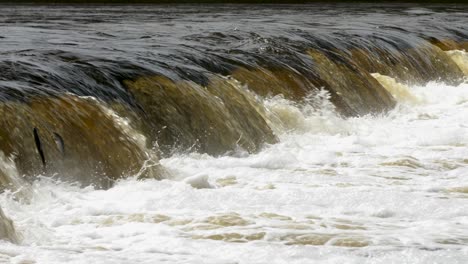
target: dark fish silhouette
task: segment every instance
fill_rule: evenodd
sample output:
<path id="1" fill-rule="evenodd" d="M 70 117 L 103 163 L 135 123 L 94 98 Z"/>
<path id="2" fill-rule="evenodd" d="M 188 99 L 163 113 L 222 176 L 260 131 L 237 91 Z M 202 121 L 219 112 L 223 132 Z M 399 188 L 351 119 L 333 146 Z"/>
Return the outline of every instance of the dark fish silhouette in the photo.
<path id="1" fill-rule="evenodd" d="M 35 143 L 41 159 L 44 168 L 46 165 L 46 163 L 44 154 L 41 143 L 37 128 L 34 128 L 33 131 Z"/>

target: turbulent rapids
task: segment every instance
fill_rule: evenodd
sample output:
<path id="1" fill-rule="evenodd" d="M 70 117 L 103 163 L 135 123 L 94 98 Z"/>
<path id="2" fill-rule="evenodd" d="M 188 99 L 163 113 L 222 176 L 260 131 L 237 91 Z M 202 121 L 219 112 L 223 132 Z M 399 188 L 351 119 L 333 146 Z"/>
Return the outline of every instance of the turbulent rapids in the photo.
<path id="1" fill-rule="evenodd" d="M 430 6 L 320 5 L 290 6 L 229 5 L 225 6 L 1 6 L 0 31 L 0 196 L 0 259 L 44 263 L 82 262 L 138 263 L 168 260 L 175 263 L 285 263 L 327 259 L 332 262 L 395 261 L 397 254 L 406 253 L 408 263 L 425 263 L 439 251 L 444 263 L 455 263 L 468 255 L 468 224 L 466 210 L 467 187 L 461 183 L 467 172 L 468 112 L 468 6 Z M 455 220 L 443 218 L 443 209 Z M 347 248 L 366 248 L 358 252 Z M 207 248 L 216 248 L 219 256 Z"/>

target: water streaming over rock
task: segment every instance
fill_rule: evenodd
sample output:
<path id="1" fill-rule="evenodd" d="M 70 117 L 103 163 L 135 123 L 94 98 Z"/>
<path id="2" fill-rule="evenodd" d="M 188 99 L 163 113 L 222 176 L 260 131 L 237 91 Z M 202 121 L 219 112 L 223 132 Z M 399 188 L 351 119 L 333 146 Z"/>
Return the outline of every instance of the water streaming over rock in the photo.
<path id="1" fill-rule="evenodd" d="M 335 262 L 394 259 L 403 250 L 411 263 L 423 263 L 439 250 L 443 259 L 453 253 L 450 263 L 466 257 L 466 186 L 462 184 L 466 166 L 466 113 L 468 68 L 466 6 L 433 6 L 426 8 L 389 5 L 320 5 L 290 6 L 229 5 L 225 6 L 1 6 L 0 31 L 0 162 L 1 207 L 14 223 L 0 211 L 0 236 L 9 241 L 0 243 L 0 259 L 46 263 L 103 261 L 113 263 L 168 261 L 175 262 L 251 263 L 298 262 L 330 256 Z M 215 246 L 219 256 L 206 249 Z M 347 247 L 366 249 L 348 252 Z"/>

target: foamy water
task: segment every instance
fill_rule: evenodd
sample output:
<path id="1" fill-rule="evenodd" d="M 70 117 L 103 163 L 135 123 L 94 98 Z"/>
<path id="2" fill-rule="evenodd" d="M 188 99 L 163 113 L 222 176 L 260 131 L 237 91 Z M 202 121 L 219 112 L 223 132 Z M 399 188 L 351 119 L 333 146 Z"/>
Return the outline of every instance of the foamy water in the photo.
<path id="1" fill-rule="evenodd" d="M 107 191 L 85 188 L 44 178 L 33 183 L 30 202 L 14 200 L 15 195 L 7 192 L 0 195 L 3 210 L 14 222 L 23 240 L 19 245 L 0 241 L 0 261 L 16 263 L 308 263 L 316 261 L 324 263 L 465 263 L 468 258 L 468 98 L 468 83 L 453 87 L 438 83 L 430 83 L 423 87 L 411 87 L 403 93 L 404 86 L 398 87 L 400 104 L 388 114 L 345 119 L 336 116 L 325 94 L 311 100 L 310 105 L 299 106 L 278 97 L 265 102 L 281 140 L 278 144 L 267 146 L 258 154 L 249 155 L 241 151 L 230 156 L 214 157 L 195 153 L 181 154 L 160 161 L 173 177 L 160 181 L 127 179 Z"/>

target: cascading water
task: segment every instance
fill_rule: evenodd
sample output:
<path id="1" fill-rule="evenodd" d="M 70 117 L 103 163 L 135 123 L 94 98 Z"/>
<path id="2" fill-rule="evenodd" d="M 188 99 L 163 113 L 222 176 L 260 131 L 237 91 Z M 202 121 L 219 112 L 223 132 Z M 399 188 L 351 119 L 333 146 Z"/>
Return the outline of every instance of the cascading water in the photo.
<path id="1" fill-rule="evenodd" d="M 158 263 L 305 263 L 313 261 L 336 263 L 461 263 L 468 258 L 467 184 L 468 130 L 468 30 L 466 5 L 431 6 L 427 7 L 361 4 L 352 6 L 319 4 L 292 6 L 229 5 L 225 6 L 0 6 L 0 108 L 0 262 L 29 263 Z"/>

